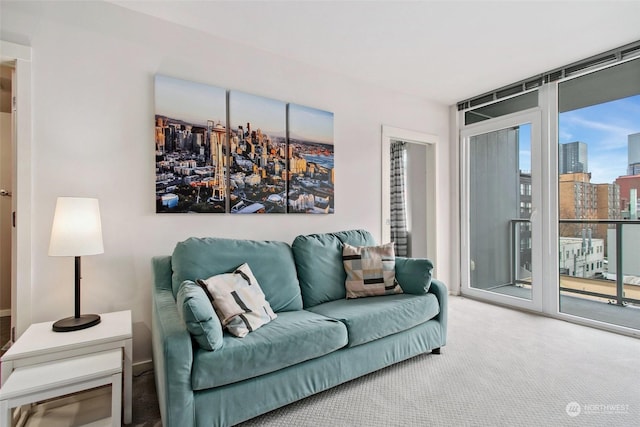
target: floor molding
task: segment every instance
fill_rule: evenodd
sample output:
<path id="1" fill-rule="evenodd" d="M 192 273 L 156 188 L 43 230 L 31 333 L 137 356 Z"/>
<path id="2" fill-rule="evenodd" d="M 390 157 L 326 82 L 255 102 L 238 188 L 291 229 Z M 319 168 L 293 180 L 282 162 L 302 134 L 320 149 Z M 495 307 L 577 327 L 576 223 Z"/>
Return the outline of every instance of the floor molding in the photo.
<path id="1" fill-rule="evenodd" d="M 152 360 L 149 360 L 145 361 L 132 363 L 132 373 L 134 376 L 138 376 L 143 373 L 152 370 L 154 368 Z"/>

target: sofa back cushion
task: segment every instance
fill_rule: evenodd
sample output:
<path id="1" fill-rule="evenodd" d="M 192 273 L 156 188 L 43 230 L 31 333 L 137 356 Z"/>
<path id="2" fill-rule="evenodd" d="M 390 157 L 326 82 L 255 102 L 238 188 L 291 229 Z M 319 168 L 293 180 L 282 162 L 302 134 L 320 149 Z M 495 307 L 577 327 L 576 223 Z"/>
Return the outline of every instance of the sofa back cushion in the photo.
<path id="1" fill-rule="evenodd" d="M 296 237 L 292 245 L 304 307 L 312 307 L 325 302 L 346 298 L 345 281 L 346 277 L 342 257 L 342 251 L 344 243 L 354 246 L 374 246 L 376 242 L 372 235 L 367 230 L 352 230 L 334 233 L 314 234 Z"/>
<path id="2" fill-rule="evenodd" d="M 186 280 L 206 279 L 215 275 L 231 272 L 246 262 L 250 267 L 261 287 L 267 300 L 275 312 L 298 310 L 302 308 L 302 302 L 295 264 L 290 246 L 283 242 L 212 238 L 190 238 L 177 244 L 172 255 L 171 263 L 173 271 L 172 278 L 172 289 L 175 296 L 181 283 Z"/>

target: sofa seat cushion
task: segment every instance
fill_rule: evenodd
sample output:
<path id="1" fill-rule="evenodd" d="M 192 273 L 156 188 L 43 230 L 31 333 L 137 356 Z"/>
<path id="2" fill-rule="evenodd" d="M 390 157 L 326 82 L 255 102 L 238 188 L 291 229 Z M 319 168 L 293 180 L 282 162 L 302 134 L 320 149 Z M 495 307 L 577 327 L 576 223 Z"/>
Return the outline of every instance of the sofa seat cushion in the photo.
<path id="1" fill-rule="evenodd" d="M 399 294 L 344 300 L 338 300 L 318 305 L 307 309 L 313 312 L 343 322 L 347 328 L 349 341 L 347 347 L 353 347 L 402 331 L 407 330 L 431 319 L 439 313 L 439 306 L 437 297 L 430 293 L 425 295 L 417 295 Z"/>
<path id="2" fill-rule="evenodd" d="M 192 389 L 201 390 L 226 385 L 279 370 L 289 366 L 325 355 L 343 347 L 347 344 L 347 331 L 344 323 L 307 311 L 299 310 L 278 313 L 278 317 L 266 325 L 242 338 L 237 338 L 225 333 L 223 347 L 215 352 L 211 352 L 198 348 L 194 348 L 194 361 L 192 371 Z"/>

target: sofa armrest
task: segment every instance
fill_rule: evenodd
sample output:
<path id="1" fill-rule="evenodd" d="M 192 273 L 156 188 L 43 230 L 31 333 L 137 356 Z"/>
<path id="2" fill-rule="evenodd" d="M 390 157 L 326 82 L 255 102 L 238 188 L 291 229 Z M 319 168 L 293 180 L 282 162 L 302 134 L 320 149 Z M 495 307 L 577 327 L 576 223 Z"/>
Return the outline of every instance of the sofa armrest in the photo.
<path id="1" fill-rule="evenodd" d="M 427 293 L 432 279 L 431 273 L 433 269 L 433 264 L 429 259 L 421 258 L 410 258 L 397 256 L 395 259 L 395 275 L 396 279 L 405 294 L 423 295 Z"/>
<path id="2" fill-rule="evenodd" d="M 447 330 L 448 308 L 448 289 L 444 283 L 436 279 L 432 279 L 430 289 L 429 287 L 429 292 L 435 294 L 439 302 L 440 307 L 440 311 L 437 318 L 441 325 L 441 329 L 442 345 L 444 346 L 446 343 Z"/>
<path id="3" fill-rule="evenodd" d="M 421 258 L 417 258 L 395 257 L 395 269 L 396 279 L 405 293 L 410 294 L 423 295 L 427 293 L 433 293 L 438 300 L 440 310 L 436 318 L 439 322 L 441 326 L 441 345 L 444 346 L 446 341 L 448 310 L 448 290 L 445 284 L 438 280 L 432 278 L 431 273 L 433 269 L 433 264 L 429 259 Z"/>
<path id="4" fill-rule="evenodd" d="M 153 261 L 154 283 L 152 294 L 152 333 L 154 372 L 159 405 L 164 426 L 195 426 L 194 394 L 191 385 L 191 373 L 193 361 L 193 349 L 190 335 L 178 312 L 173 294 L 170 287 L 167 290 L 166 283 L 171 281 L 171 270 L 170 257 L 155 257 Z"/>

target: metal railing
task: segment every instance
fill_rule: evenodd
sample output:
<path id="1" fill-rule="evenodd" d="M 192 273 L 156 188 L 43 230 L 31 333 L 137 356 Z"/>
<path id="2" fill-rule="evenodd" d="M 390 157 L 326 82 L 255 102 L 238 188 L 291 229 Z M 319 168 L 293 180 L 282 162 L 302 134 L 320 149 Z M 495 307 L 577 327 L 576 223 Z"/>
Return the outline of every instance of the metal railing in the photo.
<path id="1" fill-rule="evenodd" d="M 615 225 L 616 244 L 616 291 L 615 300 L 617 305 L 623 306 L 625 302 L 640 303 L 640 300 L 629 298 L 624 296 L 623 252 L 623 235 L 622 231 L 624 225 L 640 225 L 640 220 L 610 219 L 560 219 L 558 223 L 565 224 L 611 224 Z M 596 292 L 559 287 L 561 291 L 564 291 L 605 298 L 609 298 L 613 296 Z"/>
<path id="2" fill-rule="evenodd" d="M 515 237 L 518 235 L 517 230 L 517 225 L 524 223 L 530 223 L 530 219 L 511 219 L 510 222 L 511 256 L 510 271 L 510 279 L 512 285 L 522 284 L 524 281 L 518 279 L 519 261 L 520 249 L 518 245 L 518 239 Z"/>
<path id="3" fill-rule="evenodd" d="M 615 225 L 616 245 L 616 291 L 615 296 L 598 292 L 559 286 L 561 291 L 580 294 L 590 296 L 609 299 L 613 297 L 617 305 L 622 306 L 628 303 L 640 304 L 640 300 L 624 296 L 623 253 L 623 225 L 640 225 L 640 220 L 610 219 L 560 219 L 559 224 L 608 224 Z M 510 275 L 512 285 L 524 282 L 516 277 L 519 266 L 520 247 L 518 247 L 517 230 L 518 225 L 524 223 L 530 223 L 530 219 L 510 219 L 511 259 L 511 270 Z"/>

